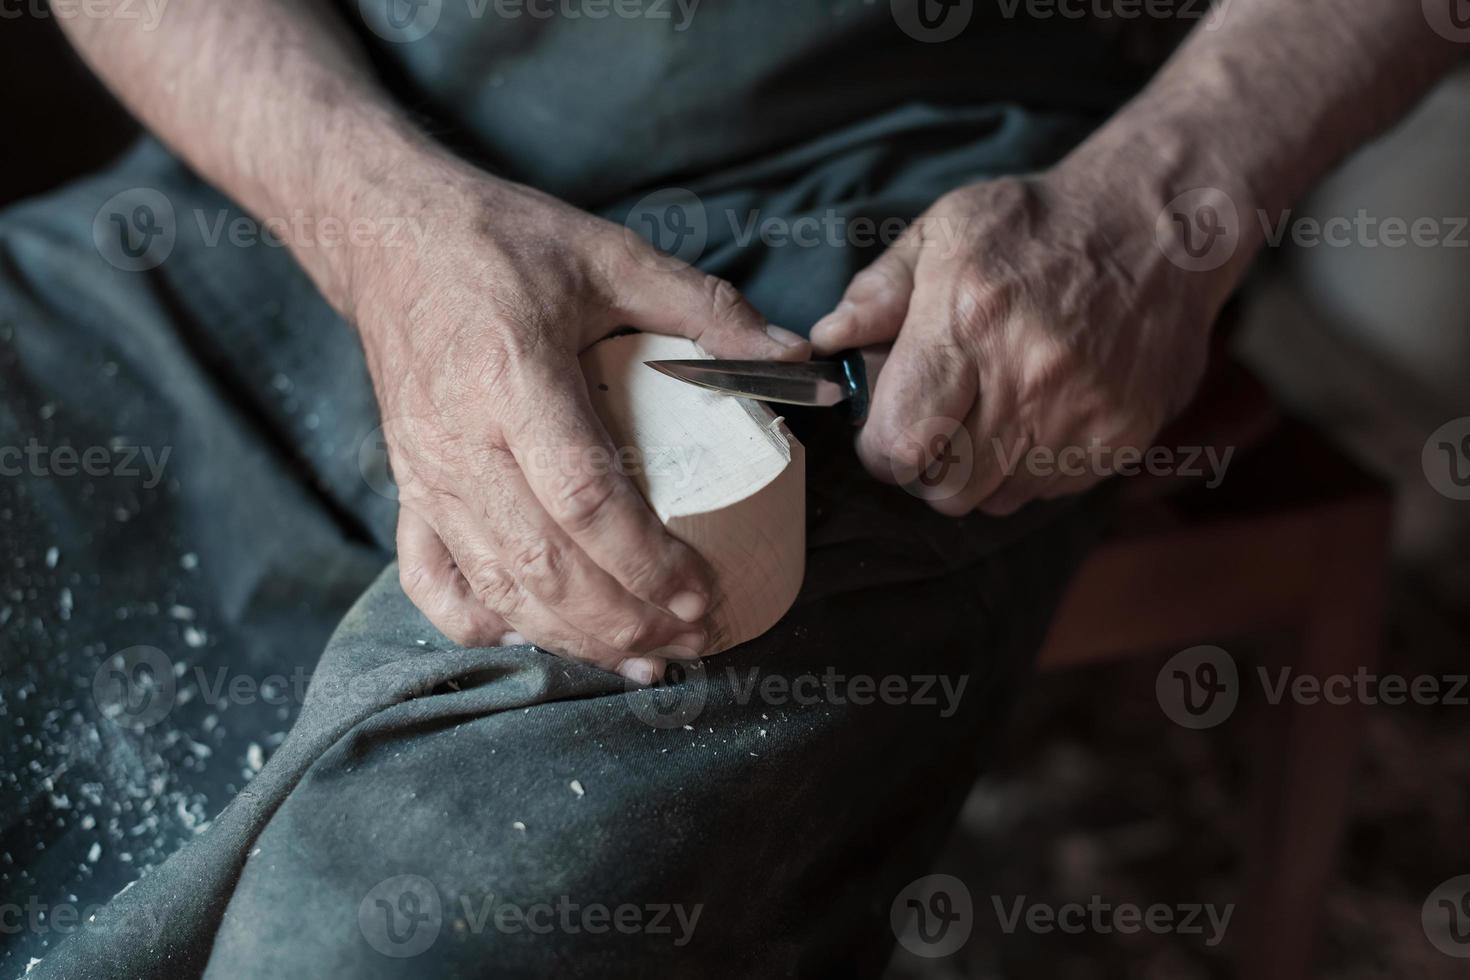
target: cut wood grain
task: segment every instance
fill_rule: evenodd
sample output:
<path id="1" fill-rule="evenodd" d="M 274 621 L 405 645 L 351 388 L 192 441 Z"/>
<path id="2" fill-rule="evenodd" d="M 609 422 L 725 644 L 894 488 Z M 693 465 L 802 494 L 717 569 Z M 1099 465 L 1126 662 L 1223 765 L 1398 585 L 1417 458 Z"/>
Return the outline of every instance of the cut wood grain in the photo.
<path id="1" fill-rule="evenodd" d="M 789 609 L 803 581 L 805 550 L 805 475 L 803 447 L 771 411 L 759 403 L 715 393 L 675 380 L 643 365 L 648 360 L 708 357 L 688 339 L 641 333 L 611 337 L 586 350 L 581 359 L 592 403 L 619 452 L 618 461 L 670 532 L 700 553 L 713 568 L 718 592 L 712 617 L 716 634 L 708 652 L 716 653 L 764 633 Z"/>

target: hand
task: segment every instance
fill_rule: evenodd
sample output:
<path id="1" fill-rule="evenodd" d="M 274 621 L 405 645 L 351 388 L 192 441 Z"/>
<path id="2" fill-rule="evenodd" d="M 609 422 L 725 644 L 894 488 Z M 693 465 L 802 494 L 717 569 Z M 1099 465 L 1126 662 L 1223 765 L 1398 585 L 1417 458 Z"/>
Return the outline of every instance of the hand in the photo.
<path id="1" fill-rule="evenodd" d="M 1084 491 L 1108 474 L 1084 463 L 1093 447 L 1146 449 L 1163 424 L 1184 407 L 1203 370 L 1210 328 L 1228 292 L 1228 281 L 1176 268 L 1154 244 L 1155 207 L 1106 186 L 1104 178 L 1067 172 L 1065 166 L 1042 177 L 990 181 L 962 188 L 943 197 L 876 261 L 853 279 L 841 304 L 812 328 L 812 343 L 821 352 L 893 342 L 892 352 L 874 388 L 872 409 L 857 441 L 864 465 L 880 479 L 907 484 L 933 467 L 939 455 L 969 449 L 968 457 L 932 486 L 914 487 L 940 512 L 956 516 L 978 509 L 993 515 L 1009 514 L 1031 500 Z M 1027 466 L 1034 448 L 1084 465 Z"/>
<path id="2" fill-rule="evenodd" d="M 626 475 L 608 463 L 620 459 L 592 409 L 577 359 L 579 352 L 622 325 L 688 337 L 719 357 L 797 359 L 810 356 L 805 340 L 767 324 L 732 286 L 658 253 L 626 230 L 526 188 L 443 164 L 410 186 L 377 192 L 367 207 L 375 215 L 414 215 L 425 232 L 410 247 L 369 249 L 351 259 L 349 291 L 384 420 L 385 439 L 400 498 L 398 542 L 401 581 L 406 594 L 445 635 L 466 647 L 525 641 L 649 684 L 663 674 L 663 655 L 694 659 L 710 642 L 708 613 L 717 601 L 707 566 L 693 551 L 667 533 Z"/>

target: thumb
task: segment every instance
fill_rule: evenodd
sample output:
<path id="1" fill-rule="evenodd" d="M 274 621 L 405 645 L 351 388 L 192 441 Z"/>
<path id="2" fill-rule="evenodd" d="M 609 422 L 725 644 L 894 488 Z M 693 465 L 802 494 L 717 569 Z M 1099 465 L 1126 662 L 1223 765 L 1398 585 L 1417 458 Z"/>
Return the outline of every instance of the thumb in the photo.
<path id="1" fill-rule="evenodd" d="M 876 260 L 854 277 L 837 307 L 814 325 L 811 332 L 813 347 L 824 353 L 891 342 L 896 338 L 907 314 L 914 285 L 914 269 L 918 255 L 919 235 L 911 229 Z"/>
<path id="2" fill-rule="evenodd" d="M 656 269 L 643 268 L 640 274 L 629 278 L 616 306 L 633 325 L 647 330 L 690 338 L 716 357 L 790 361 L 807 359 L 812 351 L 807 341 L 793 332 L 770 324 L 731 283 L 689 266 Z"/>

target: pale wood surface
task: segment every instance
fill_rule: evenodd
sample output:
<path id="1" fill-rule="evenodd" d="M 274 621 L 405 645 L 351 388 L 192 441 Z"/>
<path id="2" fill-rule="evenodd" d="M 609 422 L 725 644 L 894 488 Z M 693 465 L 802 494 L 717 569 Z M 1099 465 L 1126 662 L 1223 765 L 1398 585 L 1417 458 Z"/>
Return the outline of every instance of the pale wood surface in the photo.
<path id="1" fill-rule="evenodd" d="M 581 360 L 592 403 L 618 450 L 635 449 L 640 463 L 625 469 L 668 530 L 704 556 L 714 570 L 720 594 L 713 614 L 716 636 L 709 652 L 718 652 L 766 632 L 790 607 L 803 581 L 805 549 L 805 477 L 803 448 L 774 414 L 757 402 L 717 394 L 670 378 L 644 366 L 646 360 L 707 357 L 691 340 L 652 334 L 631 334 L 608 338 L 583 353 Z"/>

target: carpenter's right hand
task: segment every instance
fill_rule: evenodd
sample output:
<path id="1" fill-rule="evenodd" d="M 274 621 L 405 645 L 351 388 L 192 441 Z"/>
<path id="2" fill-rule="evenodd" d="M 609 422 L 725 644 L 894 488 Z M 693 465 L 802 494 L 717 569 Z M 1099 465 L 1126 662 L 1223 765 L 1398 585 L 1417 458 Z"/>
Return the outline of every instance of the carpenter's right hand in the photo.
<path id="1" fill-rule="evenodd" d="M 360 205 L 373 216 L 415 219 L 422 233 L 397 248 L 378 245 L 352 254 L 348 287 L 384 421 L 385 440 L 400 495 L 398 542 L 401 581 L 407 595 L 446 636 L 467 647 L 526 641 L 648 684 L 661 675 L 665 657 L 695 658 L 710 644 L 709 612 L 716 601 L 709 570 L 693 551 L 667 533 L 628 478 L 606 463 L 616 451 L 592 410 L 577 358 L 580 352 L 621 325 L 691 338 L 718 357 L 800 359 L 810 356 L 805 341 L 766 322 L 731 285 L 661 255 L 625 230 L 530 189 L 441 164 L 418 180 L 396 176 Z"/>

